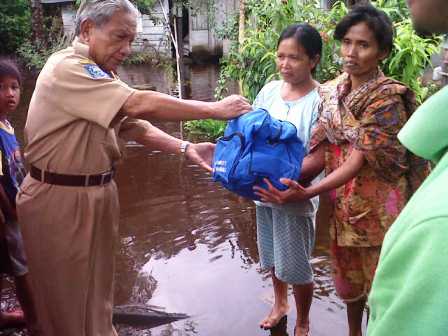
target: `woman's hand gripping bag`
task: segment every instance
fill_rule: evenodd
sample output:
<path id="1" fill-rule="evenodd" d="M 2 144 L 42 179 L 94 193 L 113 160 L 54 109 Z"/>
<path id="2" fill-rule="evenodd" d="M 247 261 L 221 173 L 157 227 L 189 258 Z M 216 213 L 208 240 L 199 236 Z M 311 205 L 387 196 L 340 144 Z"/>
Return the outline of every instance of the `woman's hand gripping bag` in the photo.
<path id="1" fill-rule="evenodd" d="M 228 122 L 224 135 L 218 139 L 213 160 L 213 180 L 219 182 L 227 189 L 241 196 L 255 200 L 260 198 L 254 194 L 253 187 L 256 185 L 267 188 L 263 179 L 267 177 L 275 187 L 281 190 L 287 190 L 286 186 L 278 180 L 283 177 L 295 180 L 299 178 L 301 166 L 305 153 L 305 149 L 302 142 L 298 137 L 296 128 L 292 123 L 274 118 L 265 109 L 257 109 Z"/>

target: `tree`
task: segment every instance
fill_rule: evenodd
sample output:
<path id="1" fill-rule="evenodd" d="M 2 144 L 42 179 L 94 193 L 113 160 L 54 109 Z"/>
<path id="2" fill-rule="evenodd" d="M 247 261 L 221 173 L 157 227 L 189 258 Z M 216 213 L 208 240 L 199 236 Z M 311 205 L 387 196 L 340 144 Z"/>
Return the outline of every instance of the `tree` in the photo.
<path id="1" fill-rule="evenodd" d="M 46 45 L 46 41 L 44 29 L 44 21 L 43 8 L 40 0 L 30 0 L 31 14 L 32 36 L 32 40 L 36 46 L 40 47 Z"/>
<path id="2" fill-rule="evenodd" d="M 0 54 L 13 54 L 17 48 L 22 45 L 29 36 L 31 30 L 30 19 L 30 9 L 27 0 L 0 0 Z"/>

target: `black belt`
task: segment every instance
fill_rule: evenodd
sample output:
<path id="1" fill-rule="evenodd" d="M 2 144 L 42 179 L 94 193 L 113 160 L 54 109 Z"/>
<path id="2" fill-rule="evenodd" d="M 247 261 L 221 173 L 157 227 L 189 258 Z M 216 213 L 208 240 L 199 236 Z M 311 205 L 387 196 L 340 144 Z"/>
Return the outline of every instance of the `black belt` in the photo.
<path id="1" fill-rule="evenodd" d="M 35 166 L 31 166 L 30 171 L 30 176 L 42 182 L 55 185 L 70 186 L 96 186 L 103 185 L 109 183 L 112 179 L 114 174 L 113 170 L 105 172 L 101 174 L 91 175 L 70 175 L 54 173 L 47 171 L 43 171 Z"/>

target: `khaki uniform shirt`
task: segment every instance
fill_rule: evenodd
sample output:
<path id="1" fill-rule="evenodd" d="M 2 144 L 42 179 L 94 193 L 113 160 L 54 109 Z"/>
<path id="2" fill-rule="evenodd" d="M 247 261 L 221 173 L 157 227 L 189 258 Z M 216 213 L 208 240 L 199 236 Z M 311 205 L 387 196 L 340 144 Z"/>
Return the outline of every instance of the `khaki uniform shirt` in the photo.
<path id="1" fill-rule="evenodd" d="M 53 55 L 46 64 L 40 75 L 31 101 L 25 128 L 26 145 L 25 152 L 25 158 L 27 162 L 42 169 L 61 174 L 76 174 L 81 175 L 96 174 L 109 170 L 122 157 L 117 136 L 126 139 L 132 139 L 147 127 L 148 122 L 128 118 L 124 118 L 115 123 L 114 128 L 109 128 L 124 103 L 135 90 L 112 75 L 107 74 L 88 58 L 88 46 L 75 40 L 72 46 Z"/>

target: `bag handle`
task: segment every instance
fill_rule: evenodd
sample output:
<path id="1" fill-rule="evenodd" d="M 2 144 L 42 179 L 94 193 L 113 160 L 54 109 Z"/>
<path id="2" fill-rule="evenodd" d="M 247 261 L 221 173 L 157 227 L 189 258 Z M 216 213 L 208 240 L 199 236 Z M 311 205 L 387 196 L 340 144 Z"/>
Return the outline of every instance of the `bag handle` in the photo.
<path id="1" fill-rule="evenodd" d="M 270 144 L 278 143 L 280 139 L 283 129 L 283 123 L 280 122 L 280 127 L 278 132 L 275 137 L 271 138 L 270 136 L 267 140 L 267 142 Z"/>

